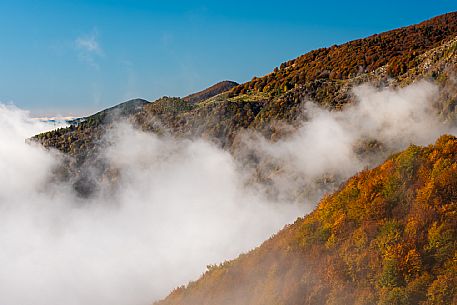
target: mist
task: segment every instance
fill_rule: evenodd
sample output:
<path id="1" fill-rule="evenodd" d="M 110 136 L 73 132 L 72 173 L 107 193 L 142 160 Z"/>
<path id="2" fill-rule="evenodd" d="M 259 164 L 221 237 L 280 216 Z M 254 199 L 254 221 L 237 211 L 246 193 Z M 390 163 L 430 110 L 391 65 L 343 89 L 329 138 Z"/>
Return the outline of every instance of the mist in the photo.
<path id="1" fill-rule="evenodd" d="M 427 145 L 444 133 L 453 133 L 453 126 L 441 120 L 436 107 L 437 87 L 427 82 L 420 82 L 405 88 L 380 90 L 365 85 L 354 89 L 355 103 L 336 113 L 323 109 L 310 102 L 305 105 L 304 114 L 306 118 L 292 135 L 275 142 L 267 140 L 257 133 L 245 132 L 242 136 L 240 151 L 255 155 L 258 162 L 253 165 L 243 158 L 238 158 L 203 139 L 177 139 L 143 132 L 126 123 L 119 123 L 104 136 L 109 144 L 100 154 L 116 169 L 115 188 L 100 182 L 101 191 L 88 199 L 79 198 L 69 183 L 52 181 L 53 170 L 62 162 L 62 154 L 25 141 L 30 136 L 55 127 L 31 119 L 27 112 L 11 106 L 0 105 L 0 264 L 0 304 L 19 305 L 35 304 L 143 305 L 163 297 L 172 289 L 195 279 L 205 271 L 207 265 L 230 259 L 257 246 L 288 223 L 312 210 L 322 194 L 333 190 L 346 178 L 366 167 L 374 166 L 389 154 L 413 144 Z M 382 142 L 382 149 L 360 154 L 359 144 L 372 140 Z M 251 176 L 256 169 L 269 177 L 253 182 Z M 330 183 L 322 183 L 322 177 L 329 177 Z"/>
<path id="2" fill-rule="evenodd" d="M 245 160 L 247 155 L 259 161 L 251 169 L 268 182 L 268 192 L 281 201 L 301 201 L 308 210 L 312 209 L 323 194 L 334 191 L 342 182 L 363 169 L 373 167 L 381 163 L 390 155 L 406 148 L 410 145 L 427 145 L 432 143 L 441 135 L 445 133 L 455 134 L 455 122 L 445 121 L 441 115 L 441 105 L 438 100 L 439 90 L 437 86 L 427 81 L 419 81 L 407 87 L 398 89 L 386 88 L 379 89 L 368 85 L 363 85 L 353 89 L 354 103 L 348 105 L 341 111 L 332 111 L 321 108 L 311 101 L 305 102 L 303 111 L 305 119 L 295 132 L 274 142 L 269 141 L 259 134 L 248 131 L 243 133 L 240 138 L 241 145 L 239 151 Z M 248 162 L 245 167 L 250 167 Z M 259 188 L 263 188 L 262 183 Z"/>
<path id="3" fill-rule="evenodd" d="M 50 183 L 54 169 L 63 158 L 57 151 L 47 151 L 36 144 L 25 143 L 25 139 L 36 133 L 49 129 L 45 124 L 34 121 L 23 111 L 13 107 L 1 106 L 0 111 L 1 132 L 0 167 L 2 172 L 0 184 L 0 259 L 2 266 L 0 273 L 0 304 L 148 304 L 164 295 L 173 288 L 199 276 L 207 266 L 231 258 L 254 247 L 303 212 L 296 204 L 282 205 L 264 200 L 263 196 L 246 188 L 230 154 L 207 142 L 162 138 L 136 130 L 127 124 L 119 124 L 105 136 L 112 143 L 103 153 L 105 158 L 120 172 L 116 189 L 102 187 L 100 194 L 89 199 L 80 199 L 68 183 Z"/>

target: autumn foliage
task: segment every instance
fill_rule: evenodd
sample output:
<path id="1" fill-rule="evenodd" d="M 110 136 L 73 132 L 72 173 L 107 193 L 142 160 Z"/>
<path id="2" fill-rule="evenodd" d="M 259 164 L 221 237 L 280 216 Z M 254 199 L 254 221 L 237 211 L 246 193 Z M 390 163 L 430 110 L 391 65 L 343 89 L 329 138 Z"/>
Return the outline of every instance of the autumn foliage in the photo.
<path id="1" fill-rule="evenodd" d="M 341 45 L 318 49 L 283 63 L 271 73 L 259 78 L 255 77 L 249 82 L 240 85 L 232 89 L 232 95 L 244 94 L 254 92 L 263 92 L 274 96 L 285 92 L 297 86 L 302 85 L 310 81 L 323 80 L 345 80 L 366 73 L 372 72 L 381 67 L 386 66 L 391 77 L 396 77 L 419 64 L 415 59 L 427 50 L 436 46 L 444 40 L 454 37 L 457 32 L 457 13 L 449 13 L 431 19 L 419 24 L 394 30 L 380 34 L 374 35 L 364 39 L 355 40 Z"/>
<path id="2" fill-rule="evenodd" d="M 158 305 L 197 304 L 260 304 L 264 305 L 283 304 L 449 304 L 457 304 L 457 138 L 443 135 L 435 144 L 427 147 L 412 146 L 403 152 L 393 156 L 377 168 L 361 172 L 352 178 L 335 193 L 324 198 L 314 212 L 285 228 L 258 248 L 236 259 L 217 266 L 211 266 L 201 279 L 179 288 Z"/>

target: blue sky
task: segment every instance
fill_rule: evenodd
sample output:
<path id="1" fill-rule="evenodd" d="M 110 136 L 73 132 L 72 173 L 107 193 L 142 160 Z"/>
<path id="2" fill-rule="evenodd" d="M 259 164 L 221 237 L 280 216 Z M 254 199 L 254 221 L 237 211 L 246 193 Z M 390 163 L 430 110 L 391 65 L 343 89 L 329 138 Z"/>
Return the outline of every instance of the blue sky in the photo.
<path id="1" fill-rule="evenodd" d="M 340 43 L 419 22 L 440 14 L 457 10 L 457 0 L 413 1 L 267 1 L 114 1 L 104 0 L 82 1 L 20 1 L 0 0 L 0 101 L 13 103 L 38 115 L 87 114 L 135 97 L 153 100 L 163 95 L 180 96 L 202 89 L 218 81 L 227 79 L 242 82 L 267 73 L 281 63 L 314 49 Z"/>

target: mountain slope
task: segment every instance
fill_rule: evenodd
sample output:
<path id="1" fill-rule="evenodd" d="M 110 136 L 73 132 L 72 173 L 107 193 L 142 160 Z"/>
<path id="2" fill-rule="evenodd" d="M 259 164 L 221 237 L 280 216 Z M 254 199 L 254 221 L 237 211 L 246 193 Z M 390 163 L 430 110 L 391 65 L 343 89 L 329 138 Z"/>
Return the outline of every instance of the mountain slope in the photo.
<path id="1" fill-rule="evenodd" d="M 361 173 L 351 179 L 334 194 L 323 199 L 314 212 L 290 225 L 252 252 L 218 266 L 209 266 L 209 271 L 199 280 L 177 289 L 158 305 L 219 304 L 456 304 L 457 271 L 456 240 L 457 139 L 445 135 L 433 146 L 422 148 L 414 146 L 386 161 L 382 166 Z M 365 82 L 379 88 L 401 87 L 422 79 L 433 81 L 441 90 L 433 109 L 441 113 L 443 121 L 456 122 L 457 88 L 455 81 L 457 70 L 457 13 L 450 13 L 419 24 L 358 40 L 339 46 L 316 50 L 284 64 L 270 74 L 220 93 L 220 85 L 184 98 L 164 97 L 121 116 L 140 129 L 164 136 L 206 139 L 231 152 L 235 159 L 247 158 L 258 180 L 265 181 L 282 170 L 275 164 L 263 163 L 254 156 L 243 156 L 238 136 L 247 130 L 263 135 L 268 142 L 280 140 L 295 132 L 307 119 L 303 106 L 311 100 L 322 108 L 338 111 L 355 100 L 351 89 Z M 84 196 L 90 195 L 99 180 L 108 182 L 115 171 L 97 153 L 103 145 L 103 136 L 112 125 L 113 119 L 105 121 L 103 113 L 69 127 L 33 137 L 46 147 L 59 149 L 68 157 L 63 176 L 74 181 L 77 192 Z M 366 139 L 374 152 L 384 146 L 376 139 Z M 82 168 L 90 168 L 90 176 L 85 176 Z M 341 181 L 323 177 L 333 185 Z M 306 187 L 297 183 L 298 193 Z"/>
<path id="2" fill-rule="evenodd" d="M 450 13 L 432 19 L 419 24 L 361 39 L 339 46 L 313 51 L 285 64 L 279 69 L 261 78 L 255 78 L 251 81 L 233 88 L 230 92 L 195 104 L 191 111 L 181 112 L 171 119 L 160 120 L 161 126 L 177 135 L 205 136 L 229 148 L 233 143 L 234 135 L 239 131 L 239 127 L 252 129 L 260 132 L 267 137 L 277 139 L 285 134 L 278 121 L 294 125 L 302 119 L 303 105 L 310 100 L 328 109 L 340 109 L 353 101 L 352 88 L 363 83 L 370 83 L 375 86 L 380 87 L 401 85 L 425 78 L 437 81 L 443 87 L 452 80 L 450 70 L 455 70 L 457 23 L 457 13 Z M 357 69 L 357 73 L 349 72 L 343 77 L 332 77 L 323 71 L 352 71 L 367 54 L 378 60 L 365 68 Z M 149 123 L 155 115 L 152 105 L 138 115 L 141 127 L 148 130 L 156 130 Z M 395 73 L 391 73 L 399 65 L 403 66 Z M 444 53 L 434 52 L 439 49 L 446 49 Z M 299 77 L 303 73 L 310 76 Z M 211 123 L 220 121 L 226 124 Z M 450 90 L 456 90 L 451 85 Z"/>
<path id="3" fill-rule="evenodd" d="M 450 13 L 413 26 L 407 27 L 358 40 L 342 45 L 310 52 L 296 59 L 292 65 L 286 65 L 261 79 L 267 87 L 273 87 L 295 73 L 318 71 L 323 54 L 332 53 L 332 57 L 325 61 L 326 65 L 336 71 L 345 67 L 350 71 L 360 56 L 370 53 L 384 59 L 382 63 L 338 79 L 333 77 L 318 74 L 315 78 L 300 78 L 285 90 L 271 91 L 257 88 L 257 79 L 234 88 L 228 92 L 217 93 L 230 87 L 233 83 L 221 83 L 186 98 L 164 97 L 152 103 L 144 103 L 135 112 L 120 116 L 142 130 L 175 137 L 204 138 L 231 152 L 235 157 L 239 156 L 239 135 L 248 130 L 255 132 L 272 141 L 284 138 L 298 129 L 306 119 L 303 106 L 310 100 L 322 107 L 338 111 L 355 100 L 351 89 L 365 82 L 379 88 L 404 86 L 421 79 L 431 80 L 440 87 L 440 95 L 436 102 L 436 111 L 442 114 L 443 120 L 456 121 L 457 87 L 454 80 L 457 72 L 457 13 Z M 111 124 L 102 124 L 101 115 L 96 115 L 85 122 L 62 129 L 38 135 L 32 138 L 49 148 L 56 148 L 74 159 L 68 162 L 68 172 L 79 174 L 81 166 L 100 168 L 100 180 L 110 166 L 106 164 L 94 165 L 98 148 L 104 144 L 103 136 Z M 394 74 L 390 73 L 398 59 L 405 68 Z M 414 49 L 414 56 L 399 56 L 407 53 Z M 270 170 L 258 169 L 266 175 L 270 175 Z M 404 44 L 398 45 L 396 38 L 400 39 Z M 359 47 L 367 52 L 360 54 Z M 241 87 L 248 89 L 238 92 Z"/>
<path id="4" fill-rule="evenodd" d="M 96 114 L 86 117 L 75 119 L 69 122 L 70 126 L 66 128 L 60 128 L 52 131 L 39 134 L 32 138 L 38 141 L 46 147 L 54 147 L 65 153 L 76 156 L 80 156 L 86 154 L 87 150 L 91 150 L 95 148 L 96 142 L 101 137 L 107 126 L 119 120 L 127 120 L 134 115 L 142 110 L 149 102 L 142 99 L 133 99 L 96 113 Z"/>
<path id="5" fill-rule="evenodd" d="M 282 64 L 271 73 L 263 77 L 254 79 L 233 89 L 232 94 L 255 92 L 266 92 L 272 95 L 280 94 L 308 81 L 315 81 L 320 79 L 341 80 L 349 79 L 365 73 L 370 73 L 383 66 L 387 66 L 387 75 L 391 77 L 399 76 L 417 65 L 416 58 L 428 50 L 437 46 L 443 41 L 455 35 L 457 31 L 457 13 L 449 13 L 431 19 L 421 23 L 356 40 L 337 46 L 315 50 L 299 57 Z"/>
<path id="6" fill-rule="evenodd" d="M 143 99 L 133 99 L 119 104 L 96 113 L 96 114 L 86 117 L 80 118 L 70 121 L 70 124 L 79 124 L 87 121 L 89 125 L 107 124 L 115 120 L 120 118 L 124 118 L 132 115 L 140 111 L 146 105 L 150 103 Z"/>
<path id="7" fill-rule="evenodd" d="M 457 304 L 457 137 L 444 136 L 428 147 L 411 146 L 407 150 L 392 157 L 379 167 L 362 172 L 349 180 L 334 194 L 324 198 L 313 213 L 288 226 L 257 249 L 218 266 L 209 266 L 209 270 L 197 281 L 177 289 L 157 305 L 263 304 L 314 304 Z"/>
<path id="8" fill-rule="evenodd" d="M 214 85 L 199 92 L 191 94 L 182 99 L 186 102 L 193 103 L 197 103 L 208 99 L 219 94 L 229 90 L 234 87 L 238 85 L 238 83 L 231 81 L 223 81 Z"/>
<path id="9" fill-rule="evenodd" d="M 223 147 L 230 148 L 240 130 L 248 128 L 258 131 L 269 138 L 276 139 L 288 132 L 282 129 L 283 123 L 294 125 L 302 119 L 304 103 L 310 100 L 330 109 L 338 109 L 353 101 L 352 88 L 366 82 L 379 87 L 401 85 L 425 78 L 434 80 L 442 87 L 446 87 L 452 91 L 446 99 L 446 103 L 456 103 L 452 98 L 457 90 L 448 84 L 453 82 L 452 71 L 457 71 L 455 63 L 457 44 L 457 13 L 449 13 L 429 20 L 419 24 L 357 40 L 342 45 L 313 51 L 287 63 L 283 64 L 281 68 L 265 76 L 235 87 L 229 92 L 220 92 L 235 85 L 231 82 L 222 82 L 201 92 L 182 98 L 163 98 L 146 106 L 131 118 L 138 126 L 145 130 L 170 133 L 176 136 L 201 136 L 221 144 Z M 55 140 L 56 145 L 43 141 L 44 146 L 57 148 L 69 152 L 62 147 L 69 147 L 71 143 L 64 143 Z M 74 142 L 74 137 L 70 137 L 65 133 L 65 142 Z M 339 71 L 343 71 L 341 77 L 334 77 Z M 46 135 L 46 139 L 59 135 Z M 84 130 L 92 126 L 82 126 Z M 364 68 L 359 70 L 361 63 Z M 399 64 L 402 68 L 396 69 Z M 392 70 L 398 71 L 392 74 Z"/>

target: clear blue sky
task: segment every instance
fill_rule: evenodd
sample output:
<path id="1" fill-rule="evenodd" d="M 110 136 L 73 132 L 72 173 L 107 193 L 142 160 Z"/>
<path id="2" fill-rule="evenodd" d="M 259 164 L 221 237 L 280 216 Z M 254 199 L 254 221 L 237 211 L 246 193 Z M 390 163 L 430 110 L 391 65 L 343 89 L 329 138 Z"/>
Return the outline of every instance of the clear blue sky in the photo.
<path id="1" fill-rule="evenodd" d="M 0 0 L 0 102 L 12 102 L 37 114 L 86 114 L 131 98 L 139 97 L 152 100 L 164 95 L 181 96 L 204 88 L 218 81 L 227 79 L 242 82 L 267 73 L 282 62 L 317 48 L 337 44 L 395 28 L 416 23 L 440 14 L 457 10 L 457 0 L 399 1 L 267 1 L 122 1 L 94 0 L 90 1 Z"/>

